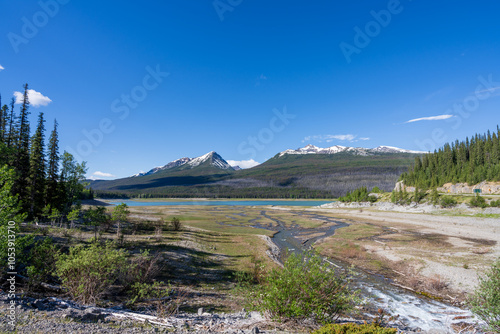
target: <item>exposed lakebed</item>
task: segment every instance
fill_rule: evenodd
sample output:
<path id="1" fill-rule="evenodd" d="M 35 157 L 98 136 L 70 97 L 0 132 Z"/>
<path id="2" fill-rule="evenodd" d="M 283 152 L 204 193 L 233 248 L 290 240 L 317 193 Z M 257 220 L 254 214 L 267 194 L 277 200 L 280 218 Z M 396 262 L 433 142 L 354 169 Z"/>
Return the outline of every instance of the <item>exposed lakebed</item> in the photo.
<path id="1" fill-rule="evenodd" d="M 452 326 L 467 323 L 479 322 L 470 311 L 419 295 L 394 285 L 391 280 L 359 269 L 350 268 L 347 263 L 325 258 L 337 270 L 350 270 L 354 278 L 354 287 L 360 290 L 361 295 L 365 300 L 365 305 L 361 310 L 360 316 L 365 319 L 369 317 L 377 317 L 377 312 L 379 308 L 394 318 L 393 324 L 405 329 L 414 331 L 419 329 L 428 331 L 432 329 L 449 330 Z M 309 218 L 323 221 L 327 227 L 313 228 L 303 228 L 296 225 L 288 226 L 285 222 L 267 215 L 263 210 L 260 215 L 277 223 L 273 226 L 261 226 L 255 223 L 254 227 L 277 231 L 272 240 L 280 249 L 281 253 L 290 252 L 302 254 L 309 249 L 317 241 L 335 234 L 335 230 L 348 226 L 348 224 L 331 217 L 308 213 L 301 213 Z"/>

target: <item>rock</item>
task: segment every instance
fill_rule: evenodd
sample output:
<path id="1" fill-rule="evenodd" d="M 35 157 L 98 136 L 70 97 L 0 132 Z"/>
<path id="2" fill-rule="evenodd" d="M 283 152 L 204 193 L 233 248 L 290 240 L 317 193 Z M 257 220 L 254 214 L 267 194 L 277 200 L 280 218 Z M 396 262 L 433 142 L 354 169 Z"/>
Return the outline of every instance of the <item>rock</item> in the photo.
<path id="1" fill-rule="evenodd" d="M 198 310 L 198 314 L 199 316 L 203 315 L 204 311 L 204 309 L 203 308 L 199 308 Z"/>
<path id="2" fill-rule="evenodd" d="M 46 309 L 46 305 L 42 302 L 44 301 L 39 300 L 35 300 L 34 305 L 37 309 L 41 310 L 45 310 Z"/>
<path id="3" fill-rule="evenodd" d="M 258 327 L 254 327 L 251 332 L 252 334 L 256 334 L 261 332 L 260 331 Z"/>

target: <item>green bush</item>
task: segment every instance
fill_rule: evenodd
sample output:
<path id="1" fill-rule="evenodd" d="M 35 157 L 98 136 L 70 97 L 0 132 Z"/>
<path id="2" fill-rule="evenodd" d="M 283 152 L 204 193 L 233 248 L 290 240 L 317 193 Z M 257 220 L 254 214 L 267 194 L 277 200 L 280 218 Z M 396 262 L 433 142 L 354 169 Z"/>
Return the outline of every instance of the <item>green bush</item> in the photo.
<path id="1" fill-rule="evenodd" d="M 36 242 L 30 252 L 29 257 L 29 261 L 30 265 L 27 269 L 27 274 L 29 278 L 29 288 L 36 288 L 40 283 L 48 281 L 55 274 L 56 268 L 56 262 L 59 255 L 59 251 L 52 239 L 48 237 Z"/>
<path id="2" fill-rule="evenodd" d="M 500 259 L 498 259 L 487 273 L 485 277 L 480 278 L 480 282 L 477 288 L 469 299 L 469 304 L 473 312 L 480 318 L 487 323 L 492 331 L 499 333 L 500 331 Z"/>
<path id="3" fill-rule="evenodd" d="M 490 204 L 491 207 L 500 207 L 500 200 L 495 200 L 497 201 L 491 201 Z"/>
<path id="4" fill-rule="evenodd" d="M 377 324 L 365 324 L 359 325 L 350 323 L 348 324 L 330 324 L 323 327 L 311 333 L 314 334 L 393 334 L 397 333 L 397 329 L 391 328 L 386 328 L 382 327 Z"/>
<path id="5" fill-rule="evenodd" d="M 109 242 L 102 246 L 96 242 L 87 247 L 81 246 L 71 247 L 68 254 L 60 255 L 56 263 L 56 271 L 62 281 L 63 285 L 74 299 L 85 304 L 95 304 L 110 285 L 113 284 L 123 271 L 127 271 L 129 266 L 126 257 L 126 253 L 122 250 L 118 250 L 114 248 L 113 243 Z"/>
<path id="6" fill-rule="evenodd" d="M 439 202 L 442 207 L 445 208 L 449 208 L 453 207 L 457 205 L 457 203 L 456 199 L 450 196 L 443 196 L 440 200 Z"/>
<path id="7" fill-rule="evenodd" d="M 291 254 L 284 263 L 284 267 L 271 270 L 266 276 L 262 285 L 253 289 L 251 295 L 255 308 L 260 311 L 269 311 L 273 318 L 277 319 L 290 318 L 301 318 L 312 317 L 321 322 L 336 320 L 341 313 L 351 310 L 357 299 L 357 293 L 351 292 L 347 285 L 348 283 L 347 275 L 334 272 L 328 264 L 324 263 L 319 255 L 308 253 L 303 257 Z"/>
<path id="8" fill-rule="evenodd" d="M 475 207 L 486 208 L 488 205 L 485 200 L 484 197 L 477 195 L 479 196 L 476 196 L 469 202 L 470 206 Z"/>

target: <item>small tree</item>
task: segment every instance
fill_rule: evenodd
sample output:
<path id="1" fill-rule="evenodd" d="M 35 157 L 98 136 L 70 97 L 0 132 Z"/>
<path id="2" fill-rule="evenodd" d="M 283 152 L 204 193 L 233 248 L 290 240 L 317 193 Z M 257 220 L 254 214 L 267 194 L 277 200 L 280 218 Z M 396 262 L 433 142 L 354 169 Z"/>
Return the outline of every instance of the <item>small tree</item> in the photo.
<path id="1" fill-rule="evenodd" d="M 112 215 L 112 221 L 117 224 L 117 238 L 120 242 L 120 244 L 123 244 L 123 234 L 121 230 L 121 224 L 126 222 L 127 221 L 127 217 L 130 212 L 128 209 L 128 207 L 125 203 L 121 203 L 114 208 Z"/>
<path id="2" fill-rule="evenodd" d="M 181 224 L 180 220 L 176 217 L 173 217 L 170 223 L 173 230 L 175 231 L 179 231 L 181 228 Z"/>
<path id="3" fill-rule="evenodd" d="M 74 226 L 74 222 L 78 220 L 79 219 L 80 211 L 78 208 L 76 208 L 74 209 L 68 213 L 67 218 L 68 221 L 70 221 L 70 228 L 73 228 Z"/>
<path id="4" fill-rule="evenodd" d="M 480 278 L 480 282 L 478 287 L 469 299 L 469 303 L 473 312 L 475 313 L 488 324 L 491 330 L 495 332 L 500 332 L 500 259 L 497 259 L 496 263 L 494 263 L 490 270 L 487 272 L 485 277 Z"/>
<path id="5" fill-rule="evenodd" d="M 51 226 L 54 226 L 59 219 L 60 221 L 61 215 L 61 214 L 57 208 L 53 208 L 49 216 L 48 217 L 51 222 Z"/>
<path id="6" fill-rule="evenodd" d="M 430 196 L 430 200 L 431 204 L 435 205 L 439 204 L 440 200 L 440 196 L 436 188 L 434 188 L 431 192 Z"/>
<path id="7" fill-rule="evenodd" d="M 95 238 L 97 238 L 97 231 L 99 227 L 106 224 L 109 220 L 109 218 L 106 213 L 106 209 L 103 207 L 97 207 L 94 209 L 90 208 L 85 214 L 86 221 L 87 225 L 93 226 L 94 228 Z"/>

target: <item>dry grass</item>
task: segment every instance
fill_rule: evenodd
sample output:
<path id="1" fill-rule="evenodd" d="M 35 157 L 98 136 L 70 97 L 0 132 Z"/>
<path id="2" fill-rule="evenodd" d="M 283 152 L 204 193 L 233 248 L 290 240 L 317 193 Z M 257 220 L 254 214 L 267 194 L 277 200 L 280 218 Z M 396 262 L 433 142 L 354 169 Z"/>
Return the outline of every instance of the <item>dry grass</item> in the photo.
<path id="1" fill-rule="evenodd" d="M 348 243 L 346 247 L 342 249 L 340 256 L 343 258 L 362 260 L 366 260 L 368 255 L 365 248 L 361 246 L 358 246 L 351 242 L 352 243 Z"/>
<path id="2" fill-rule="evenodd" d="M 491 252 L 491 248 L 482 247 L 480 248 L 475 248 L 471 250 L 471 252 L 478 255 L 482 255 L 487 254 Z"/>

